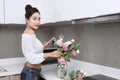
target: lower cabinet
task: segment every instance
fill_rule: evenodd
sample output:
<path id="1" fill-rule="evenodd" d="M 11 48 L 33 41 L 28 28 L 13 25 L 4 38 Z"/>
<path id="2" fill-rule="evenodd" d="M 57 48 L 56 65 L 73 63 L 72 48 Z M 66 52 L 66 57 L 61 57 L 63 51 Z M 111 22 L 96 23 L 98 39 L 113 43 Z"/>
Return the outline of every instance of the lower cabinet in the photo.
<path id="1" fill-rule="evenodd" d="M 13 75 L 0 77 L 0 80 L 20 80 L 20 74 L 16 74 L 18 75 Z"/>
<path id="2" fill-rule="evenodd" d="M 9 78 L 9 80 L 20 80 L 20 74 L 16 74 L 18 75 L 11 75 Z"/>
<path id="3" fill-rule="evenodd" d="M 9 76 L 2 76 L 1 78 L 0 76 L 0 80 L 9 80 Z"/>

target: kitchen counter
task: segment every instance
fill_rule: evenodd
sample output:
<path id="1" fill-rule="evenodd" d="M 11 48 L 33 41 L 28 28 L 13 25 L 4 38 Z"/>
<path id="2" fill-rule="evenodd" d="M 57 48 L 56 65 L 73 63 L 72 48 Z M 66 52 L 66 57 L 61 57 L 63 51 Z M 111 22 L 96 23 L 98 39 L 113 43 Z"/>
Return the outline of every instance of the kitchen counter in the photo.
<path id="1" fill-rule="evenodd" d="M 59 77 L 58 79 L 56 74 L 57 66 L 56 68 L 57 64 L 51 64 L 49 65 L 42 65 L 42 74 L 44 75 L 47 80 L 55 80 L 59 80 Z M 0 76 L 4 76 L 13 75 L 20 74 L 22 69 L 23 69 L 23 64 L 18 64 L 14 65 L 10 65 L 6 66 L 8 65 L 2 67 L 4 67 L 4 69 L 8 70 L 5 72 L 0 72 Z M 51 78 L 52 78 L 53 79 L 51 79 Z"/>
<path id="2" fill-rule="evenodd" d="M 87 73 L 87 77 L 88 76 L 99 74 L 102 74 L 113 78 L 120 79 L 120 74 L 119 76 L 120 72 L 120 69 L 113 68 L 105 66 L 103 66 L 95 64 L 82 61 L 72 59 L 70 63 L 69 64 L 69 71 L 76 70 L 82 70 Z M 3 68 L 7 70 L 8 71 L 2 72 L 0 72 L 0 77 L 3 76 L 13 75 L 20 74 L 25 62 L 25 59 L 22 57 L 18 58 L 2 59 L 0 59 L 0 64 L 1 62 L 0 66 L 4 67 Z M 60 80 L 57 76 L 56 72 L 57 68 L 57 64 L 47 64 L 49 65 L 45 64 L 47 65 L 42 65 L 42 74 L 44 75 L 47 80 Z"/>

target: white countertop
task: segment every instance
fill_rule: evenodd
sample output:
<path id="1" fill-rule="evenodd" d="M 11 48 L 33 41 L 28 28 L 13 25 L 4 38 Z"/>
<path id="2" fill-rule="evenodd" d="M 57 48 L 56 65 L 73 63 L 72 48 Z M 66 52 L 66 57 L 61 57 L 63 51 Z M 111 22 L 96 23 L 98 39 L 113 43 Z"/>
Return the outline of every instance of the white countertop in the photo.
<path id="1" fill-rule="evenodd" d="M 68 67 L 70 71 L 75 70 L 82 70 L 87 73 L 88 76 L 97 74 L 101 74 L 111 77 L 115 78 L 120 79 L 120 69 L 113 68 L 105 66 L 103 66 L 95 64 L 82 61 L 72 59 L 71 62 L 70 62 Z M 21 71 L 23 68 L 25 61 L 26 60 L 22 57 L 18 58 L 14 58 L 6 59 L 0 59 L 0 64 L 1 62 L 0 66 L 1 66 L 8 71 L 5 72 L 0 72 L 0 76 L 14 75 L 22 73 L 21 72 Z M 47 80 L 60 80 L 57 76 L 57 64 L 50 64 L 46 65 L 42 65 L 42 73 L 45 77 Z"/>

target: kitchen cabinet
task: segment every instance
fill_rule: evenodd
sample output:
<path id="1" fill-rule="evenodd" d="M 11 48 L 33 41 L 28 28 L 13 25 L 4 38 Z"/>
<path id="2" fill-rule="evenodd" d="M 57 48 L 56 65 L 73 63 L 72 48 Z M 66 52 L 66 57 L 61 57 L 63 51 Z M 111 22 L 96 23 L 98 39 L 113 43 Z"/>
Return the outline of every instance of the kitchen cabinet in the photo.
<path id="1" fill-rule="evenodd" d="M 3 23 L 4 23 L 4 8 L 3 10 L 4 6 L 3 8 L 4 4 L 3 6 L 3 0 L 0 0 L 0 24 Z"/>
<path id="2" fill-rule="evenodd" d="M 11 75 L 9 79 L 10 80 L 20 80 L 20 74 L 16 74 L 18 75 Z"/>
<path id="3" fill-rule="evenodd" d="M 0 80 L 20 80 L 20 74 L 18 74 L 14 75 L 4 76 L 0 77 Z"/>
<path id="4" fill-rule="evenodd" d="M 0 77 L 0 80 L 9 80 L 9 76 L 2 76 L 4 77 Z"/>
<path id="5" fill-rule="evenodd" d="M 5 0 L 5 23 L 8 24 L 13 24 L 11 23 L 20 24 L 24 24 L 25 22 L 25 15 L 24 17 L 25 13 L 25 7 L 27 4 L 31 4 L 32 6 L 37 7 L 37 2 L 38 0 L 33 1 L 35 0 L 11 0 L 13 1 L 9 0 Z"/>

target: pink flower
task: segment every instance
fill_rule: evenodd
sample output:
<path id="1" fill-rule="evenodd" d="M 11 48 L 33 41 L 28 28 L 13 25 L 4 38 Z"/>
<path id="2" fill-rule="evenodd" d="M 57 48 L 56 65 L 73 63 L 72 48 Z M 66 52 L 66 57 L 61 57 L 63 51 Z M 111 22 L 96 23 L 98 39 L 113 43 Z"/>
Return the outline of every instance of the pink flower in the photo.
<path id="1" fill-rule="evenodd" d="M 68 50 L 68 47 L 66 45 L 62 45 L 63 50 L 66 51 Z"/>
<path id="2" fill-rule="evenodd" d="M 83 80 L 81 75 L 79 73 L 78 77 L 77 77 L 73 80 Z"/>
<path id="3" fill-rule="evenodd" d="M 80 73 L 77 78 L 77 80 L 82 80 L 82 77 Z"/>
<path id="4" fill-rule="evenodd" d="M 78 53 L 74 50 L 71 51 L 73 52 L 71 52 L 73 56 L 76 56 L 77 54 Z"/>
<path id="5" fill-rule="evenodd" d="M 58 59 L 58 62 L 61 64 L 66 64 L 66 62 L 64 58 L 62 57 Z"/>
<path id="6" fill-rule="evenodd" d="M 60 48 L 63 44 L 62 40 L 57 40 L 56 44 L 57 44 Z"/>

